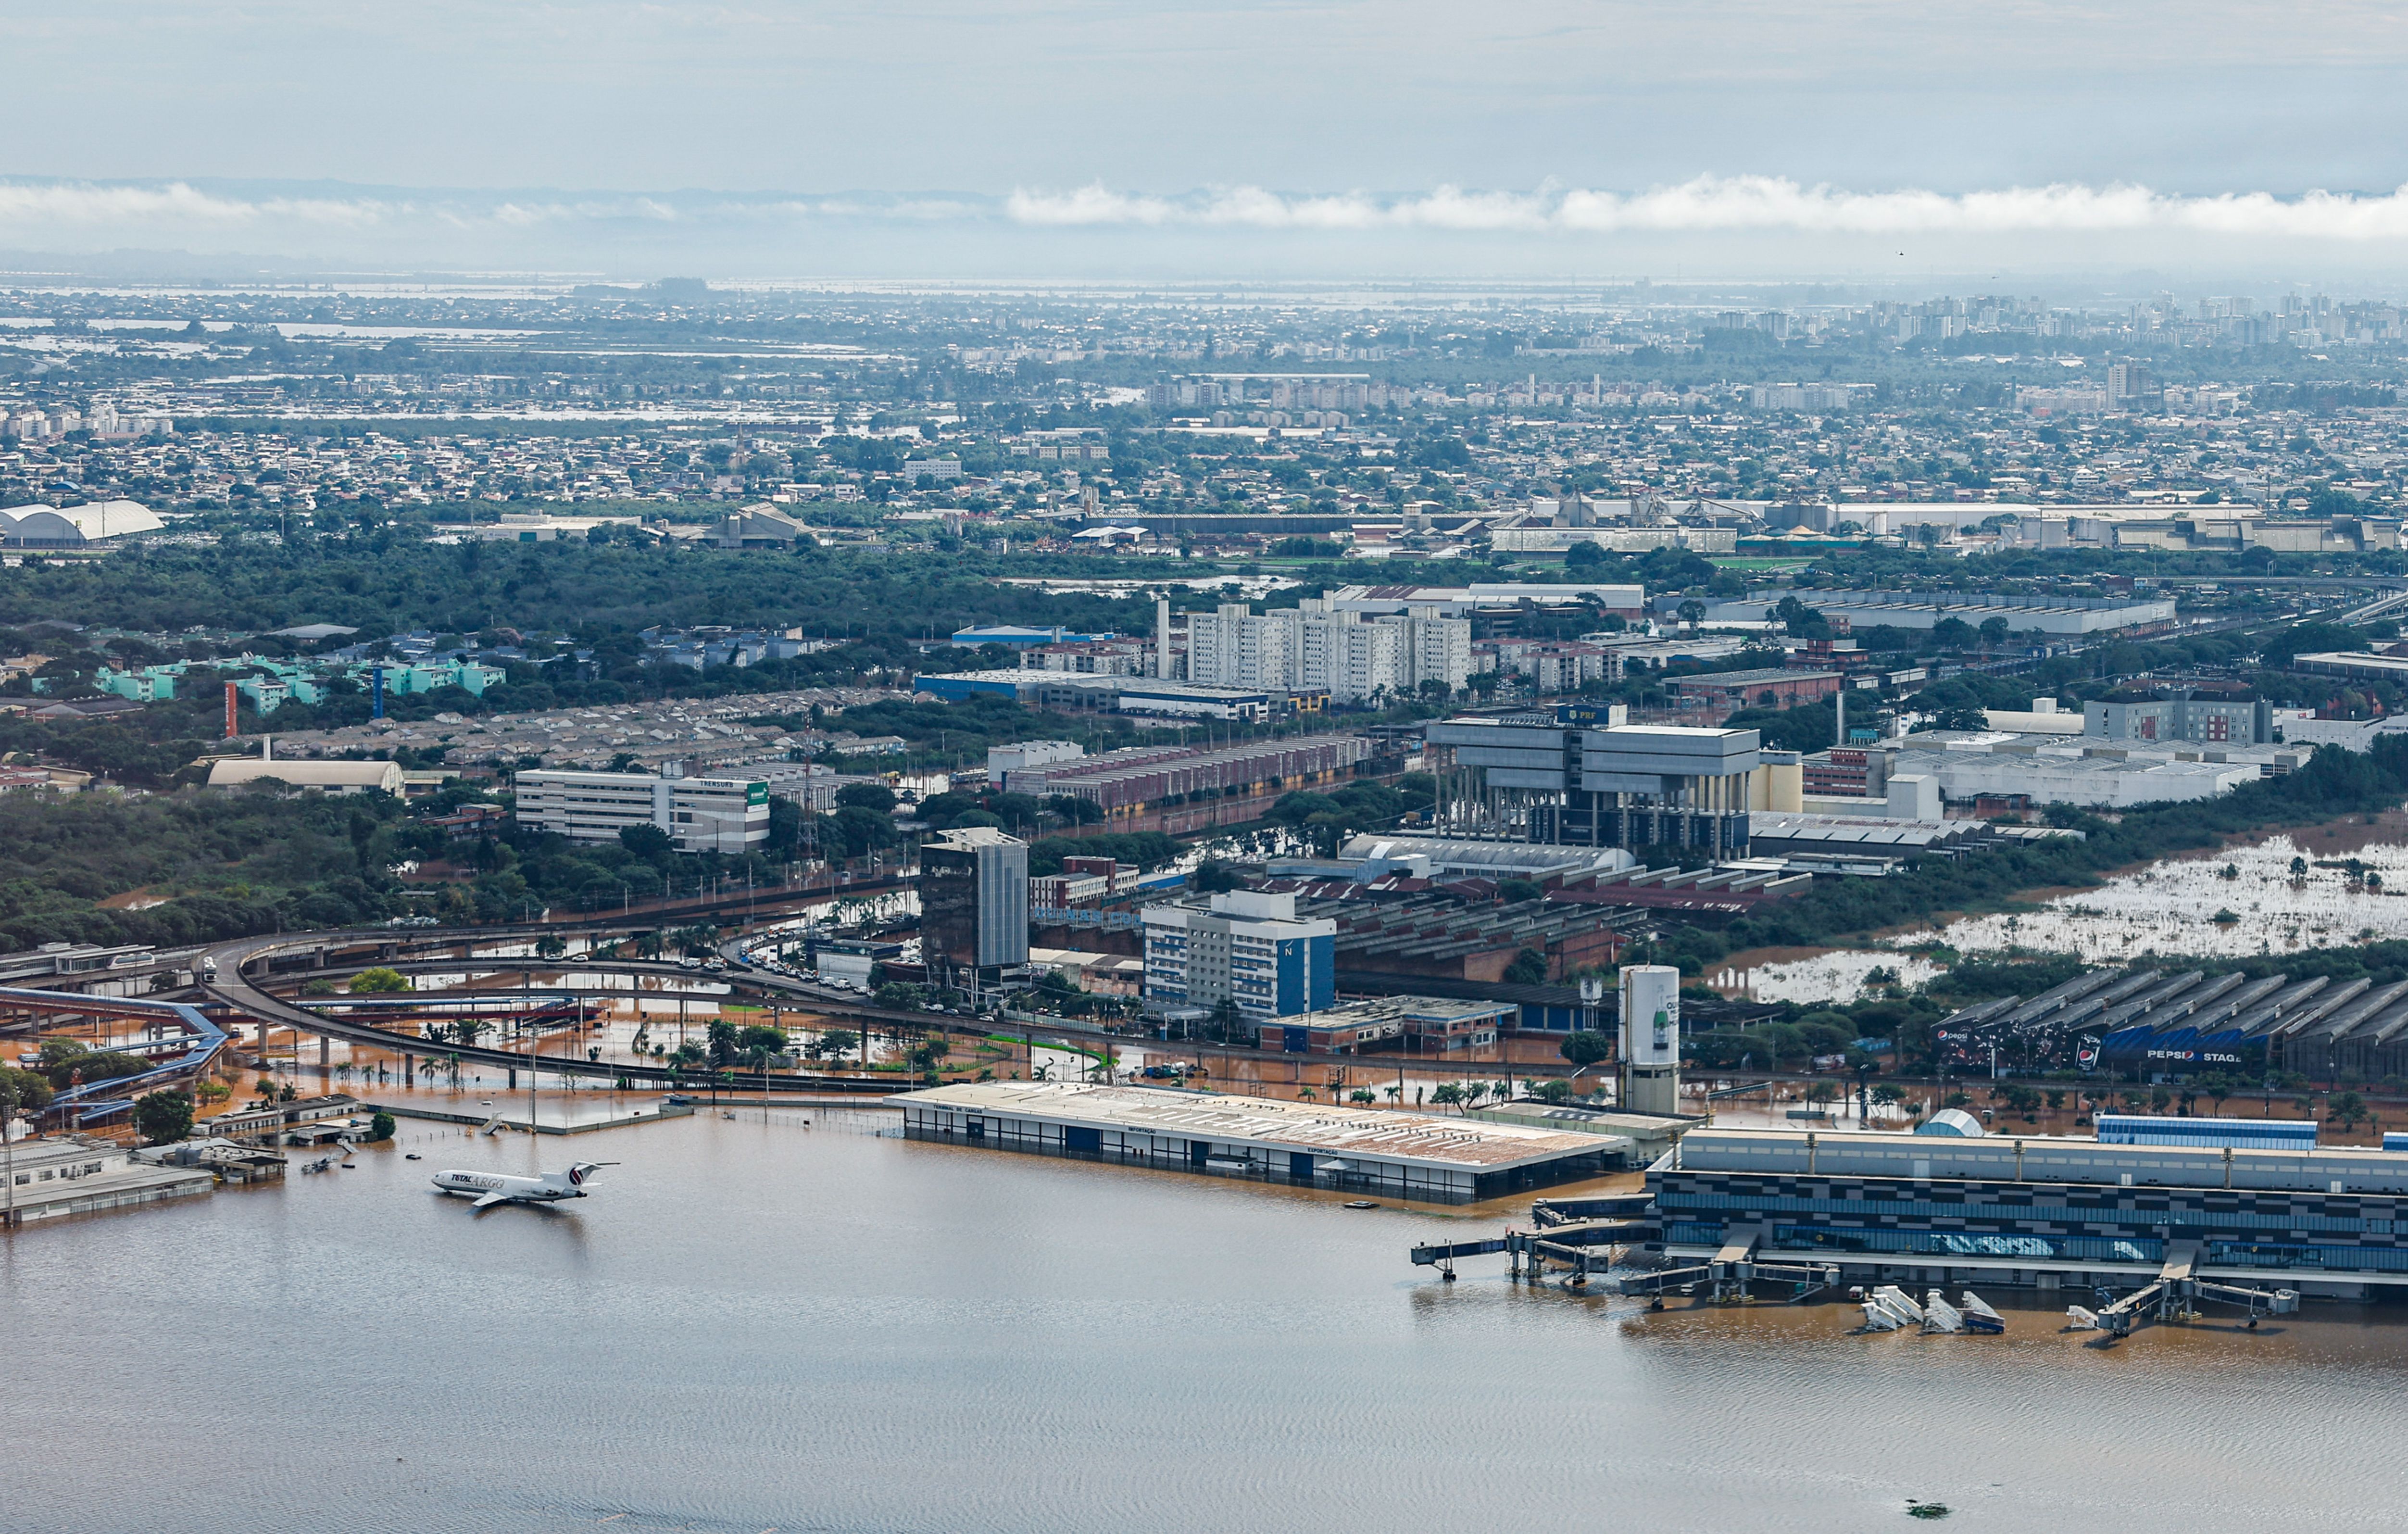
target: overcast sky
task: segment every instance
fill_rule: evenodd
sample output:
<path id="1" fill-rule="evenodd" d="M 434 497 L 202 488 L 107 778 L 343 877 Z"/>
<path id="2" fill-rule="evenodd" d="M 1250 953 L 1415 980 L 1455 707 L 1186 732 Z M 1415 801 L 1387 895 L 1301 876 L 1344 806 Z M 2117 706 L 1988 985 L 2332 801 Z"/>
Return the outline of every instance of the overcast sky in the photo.
<path id="1" fill-rule="evenodd" d="M 0 110 L 0 250 L 232 250 L 357 260 L 529 263 L 593 269 L 716 262 L 713 274 L 924 265 L 1193 266 L 1235 274 L 1308 259 L 1382 270 L 1630 270 L 1659 263 L 1833 265 L 2176 262 L 2377 270 L 2408 266 L 2407 25 L 2401 7 L 2361 4 L 1875 5 L 1857 2 L 1278 0 L 1181 4 L 913 0 L 879 5 L 283 0 L 4 4 L 7 82 Z"/>

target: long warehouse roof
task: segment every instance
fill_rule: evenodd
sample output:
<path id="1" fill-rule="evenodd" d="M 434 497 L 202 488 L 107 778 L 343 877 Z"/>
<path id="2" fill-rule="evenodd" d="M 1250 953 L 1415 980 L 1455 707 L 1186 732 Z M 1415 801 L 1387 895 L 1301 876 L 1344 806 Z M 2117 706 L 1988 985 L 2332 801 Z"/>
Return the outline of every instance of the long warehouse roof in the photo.
<path id="1" fill-rule="evenodd" d="M 1598 1152 L 1597 1136 L 1456 1117 L 1141 1087 L 1008 1082 L 950 1084 L 900 1096 L 896 1101 L 965 1111 L 1020 1115 L 1089 1126 L 1334 1154 L 1352 1154 L 1481 1171 L 1506 1169 Z"/>

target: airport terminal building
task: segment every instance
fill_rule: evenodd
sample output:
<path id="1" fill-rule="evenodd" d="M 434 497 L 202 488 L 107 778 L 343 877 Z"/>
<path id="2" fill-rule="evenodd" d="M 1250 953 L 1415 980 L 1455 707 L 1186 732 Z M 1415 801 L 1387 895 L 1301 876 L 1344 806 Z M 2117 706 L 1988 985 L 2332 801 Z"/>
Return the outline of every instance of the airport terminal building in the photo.
<path id="1" fill-rule="evenodd" d="M 2282 1285 L 2303 1294 L 2352 1299 L 2408 1291 L 2408 1151 L 2322 1147 L 2260 1120 L 2134 1120 L 2188 1127 L 2167 1136 L 2101 1125 L 2134 1142 L 1985 1135 L 1701 1127 L 1691 1131 L 1647 1172 L 1668 1256 L 1704 1261 L 1735 1245 L 1761 1260 L 1838 1261 L 1846 1283 L 2011 1283 L 2050 1288 L 2146 1284 L 2177 1265 L 2216 1282 Z"/>

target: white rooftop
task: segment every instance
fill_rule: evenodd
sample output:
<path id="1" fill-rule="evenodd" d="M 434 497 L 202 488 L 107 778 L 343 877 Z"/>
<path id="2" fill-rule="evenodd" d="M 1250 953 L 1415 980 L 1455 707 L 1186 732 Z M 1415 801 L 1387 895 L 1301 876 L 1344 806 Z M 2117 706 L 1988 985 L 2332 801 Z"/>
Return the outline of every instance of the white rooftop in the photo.
<path id="1" fill-rule="evenodd" d="M 904 1095 L 895 1101 L 962 1111 L 1014 1114 L 1097 1127 L 1336 1154 L 1352 1154 L 1482 1172 L 1500 1170 L 1598 1153 L 1597 1136 L 1454 1116 L 1127 1086 L 1003 1082 L 950 1084 Z"/>

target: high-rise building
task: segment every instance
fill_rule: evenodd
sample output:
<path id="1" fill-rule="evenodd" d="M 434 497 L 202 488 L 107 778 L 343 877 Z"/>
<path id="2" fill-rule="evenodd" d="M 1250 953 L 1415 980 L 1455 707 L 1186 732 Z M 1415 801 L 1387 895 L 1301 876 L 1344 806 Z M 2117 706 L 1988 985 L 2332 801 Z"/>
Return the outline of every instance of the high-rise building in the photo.
<path id="1" fill-rule="evenodd" d="M 1191 615 L 1188 626 L 1188 681 L 1210 685 L 1276 688 L 1290 685 L 1293 673 L 1294 612 L 1288 610 L 1255 616 L 1244 603 L 1221 604 L 1213 613 Z"/>
<path id="2" fill-rule="evenodd" d="M 2112 364 L 2108 369 L 2106 393 L 2114 408 L 2121 409 L 2139 409 L 2151 408 L 2162 401 L 2162 389 L 2157 385 L 2146 365 L 2135 362 Z"/>
<path id="3" fill-rule="evenodd" d="M 1327 688 L 1334 702 L 1359 703 L 1379 695 L 1395 695 L 1406 690 L 1402 643 L 1404 630 L 1400 623 L 1383 619 L 1367 623 L 1359 612 L 1330 609 L 1325 599 L 1310 598 L 1297 615 L 1300 654 L 1296 681 L 1299 685 Z"/>
<path id="4" fill-rule="evenodd" d="M 1027 844 L 991 827 L 959 827 L 936 834 L 921 848 L 922 950 L 930 982 L 978 991 L 996 978 L 998 969 L 1028 962 Z"/>
<path id="5" fill-rule="evenodd" d="M 1429 681 L 1443 681 L 1451 693 L 1466 687 L 1470 672 L 1471 625 L 1469 620 L 1444 618 L 1436 607 L 1419 606 L 1409 608 L 1402 619 L 1383 620 L 1402 623 L 1405 680 L 1409 691 L 1418 692 Z"/>
<path id="6" fill-rule="evenodd" d="M 1223 604 L 1211 614 L 1196 614 L 1189 619 L 1187 681 L 1216 685 L 1269 688 L 1326 688 L 1333 701 L 1360 704 L 1376 696 L 1399 697 L 1415 693 L 1426 680 L 1444 681 L 1451 692 L 1466 685 L 1469 674 L 1471 626 L 1469 619 L 1444 617 L 1435 607 L 1414 606 L 1402 612 L 1371 616 L 1326 598 L 1306 598 L 1296 608 L 1254 615 L 1245 604 Z"/>
<path id="7" fill-rule="evenodd" d="M 1207 904 L 1179 903 L 1147 908 L 1142 913 L 1145 940 L 1144 997 L 1150 1009 L 1211 1008 L 1227 998 L 1249 1019 L 1290 1015 L 1329 1008 L 1334 1002 L 1335 923 L 1326 920 L 1297 920 L 1294 895 L 1232 892 L 1211 895 Z"/>

